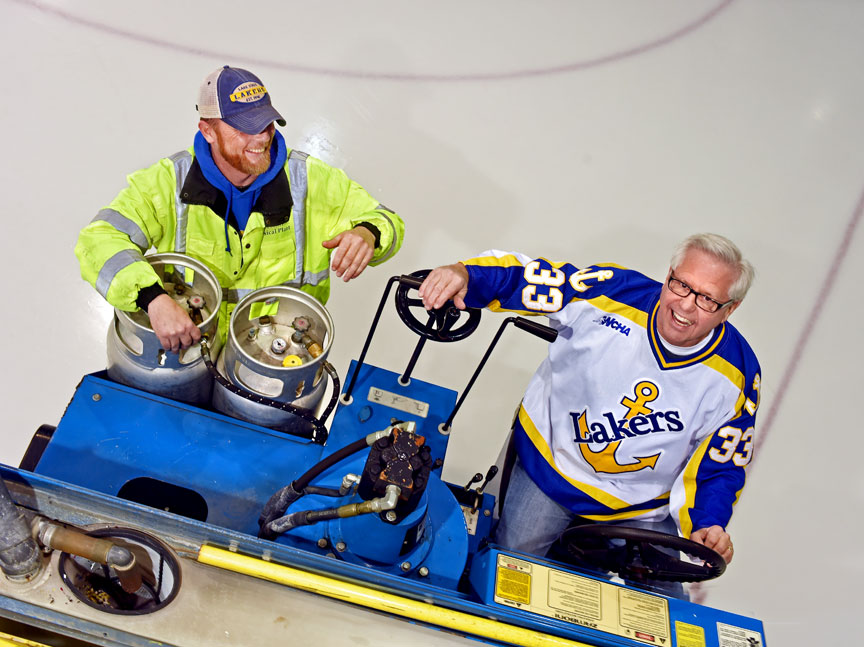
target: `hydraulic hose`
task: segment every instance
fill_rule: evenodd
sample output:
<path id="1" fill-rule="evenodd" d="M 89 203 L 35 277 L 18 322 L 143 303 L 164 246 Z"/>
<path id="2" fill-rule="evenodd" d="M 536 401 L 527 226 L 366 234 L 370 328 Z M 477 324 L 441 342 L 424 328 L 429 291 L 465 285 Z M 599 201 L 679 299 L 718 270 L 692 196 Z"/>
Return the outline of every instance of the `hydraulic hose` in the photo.
<path id="1" fill-rule="evenodd" d="M 269 529 L 270 522 L 283 516 L 290 505 L 302 496 L 312 480 L 334 465 L 355 453 L 371 445 L 380 438 L 390 436 L 390 428 L 376 432 L 354 441 L 322 459 L 294 481 L 273 494 L 265 505 L 258 520 L 260 529 L 259 537 L 269 539 L 275 538 L 276 534 Z"/>
<path id="2" fill-rule="evenodd" d="M 322 424 L 326 422 L 336 405 L 340 394 L 341 384 L 337 373 L 334 367 L 329 362 L 325 361 L 322 366 L 331 378 L 332 386 L 332 391 L 330 400 L 327 405 L 320 418 Z"/>
<path id="3" fill-rule="evenodd" d="M 304 488 L 304 494 L 312 494 L 331 497 L 339 497 L 346 496 L 354 485 L 358 484 L 360 480 L 360 476 L 355 474 L 345 474 L 340 489 L 309 485 Z"/>
<path id="4" fill-rule="evenodd" d="M 357 516 L 364 514 L 376 513 L 394 509 L 397 504 L 401 490 L 398 486 L 391 484 L 387 486 L 385 496 L 372 499 L 358 503 L 347 504 L 339 507 L 320 510 L 313 510 L 301 511 L 287 515 L 270 522 L 267 526 L 269 532 L 278 535 L 300 526 L 312 525 L 322 521 Z"/>
<path id="5" fill-rule="evenodd" d="M 4 480 L 0 477 L 0 568 L 9 579 L 25 581 L 30 579 L 38 573 L 42 566 L 41 555 L 39 548 L 31 533 L 30 527 L 23 515 L 12 499 Z"/>
<path id="6" fill-rule="evenodd" d="M 314 465 L 292 483 L 292 487 L 298 492 L 302 492 L 311 482 L 315 478 L 328 469 L 337 463 L 351 455 L 369 446 L 366 436 L 357 440 L 337 450 Z"/>
<path id="7" fill-rule="evenodd" d="M 338 380 L 335 369 L 327 362 L 323 362 L 323 367 L 334 381 L 332 398 L 321 419 L 315 417 L 311 411 L 286 402 L 280 402 L 263 396 L 252 394 L 235 385 L 221 374 L 210 358 L 209 345 L 205 336 L 200 341 L 202 356 L 206 366 L 216 382 L 234 394 L 247 400 L 289 412 L 301 418 L 312 425 L 313 429 L 311 436 L 312 441 L 319 444 L 324 444 L 329 433 L 324 422 L 334 408 L 338 398 L 339 388 Z M 303 434 L 291 433 L 303 437 L 311 437 Z"/>

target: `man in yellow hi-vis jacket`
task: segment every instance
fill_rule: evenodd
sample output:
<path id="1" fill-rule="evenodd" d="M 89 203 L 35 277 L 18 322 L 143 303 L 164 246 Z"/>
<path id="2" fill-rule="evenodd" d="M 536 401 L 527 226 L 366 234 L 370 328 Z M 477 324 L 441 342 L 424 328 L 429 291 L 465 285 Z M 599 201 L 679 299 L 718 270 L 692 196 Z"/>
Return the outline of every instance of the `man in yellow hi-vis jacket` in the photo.
<path id="1" fill-rule="evenodd" d="M 215 273 L 226 295 L 226 303 L 235 303 L 247 293 L 264 286 L 287 285 L 300 288 L 326 303 L 330 289 L 330 269 L 346 282 L 358 276 L 369 264 L 376 265 L 392 257 L 402 245 L 405 225 L 399 216 L 376 201 L 345 173 L 299 151 L 289 150 L 274 124 L 286 125 L 259 78 L 246 70 L 226 66 L 211 73 L 202 83 L 197 104 L 200 119 L 193 146 L 128 176 L 128 186 L 81 231 L 75 250 L 83 275 L 111 305 L 125 311 L 145 310 L 164 349 L 175 351 L 198 342 L 201 333 L 183 309 L 167 295 L 143 254 L 148 250 L 184 253 L 201 261 Z"/>

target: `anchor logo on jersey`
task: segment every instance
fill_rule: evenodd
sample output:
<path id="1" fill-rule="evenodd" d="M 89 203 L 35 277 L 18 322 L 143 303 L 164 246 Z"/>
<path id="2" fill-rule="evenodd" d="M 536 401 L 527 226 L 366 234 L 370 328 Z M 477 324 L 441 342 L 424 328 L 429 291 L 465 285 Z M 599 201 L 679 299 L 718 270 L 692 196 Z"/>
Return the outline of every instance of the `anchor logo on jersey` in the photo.
<path id="1" fill-rule="evenodd" d="M 623 440 L 652 433 L 681 431 L 684 427 L 677 410 L 655 411 L 646 405 L 659 397 L 659 388 L 648 380 L 638 383 L 634 389 L 633 397 L 623 397 L 620 403 L 626 407 L 627 412 L 622 419 L 618 419 L 611 411 L 603 414 L 604 421 L 587 422 L 587 410 L 570 414 L 574 424 L 575 438 L 583 457 L 596 472 L 611 474 L 633 472 L 654 467 L 661 453 L 635 458 L 635 462 L 623 463 L 619 462 L 616 453 Z M 597 444 L 606 443 L 602 449 L 596 451 L 591 448 L 589 443 Z"/>
<path id="2" fill-rule="evenodd" d="M 584 292 L 592 286 L 585 283 L 586 280 L 595 279 L 599 282 L 605 281 L 611 279 L 615 273 L 611 270 L 606 269 L 590 271 L 594 269 L 590 267 L 581 269 L 570 275 L 569 282 L 573 289 L 580 292 Z"/>

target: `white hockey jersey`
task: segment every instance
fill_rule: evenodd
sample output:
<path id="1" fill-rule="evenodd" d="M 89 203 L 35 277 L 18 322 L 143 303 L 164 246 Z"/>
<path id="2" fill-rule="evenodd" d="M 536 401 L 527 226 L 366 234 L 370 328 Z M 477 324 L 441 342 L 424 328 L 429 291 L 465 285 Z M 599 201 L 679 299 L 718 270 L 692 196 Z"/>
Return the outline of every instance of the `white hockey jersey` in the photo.
<path id="1" fill-rule="evenodd" d="M 596 521 L 629 518 L 660 519 L 671 513 L 685 538 L 694 530 L 714 525 L 726 527 L 745 482 L 746 469 L 752 459 L 755 416 L 760 400 L 760 367 L 752 349 L 732 325 L 725 323 L 715 328 L 708 344 L 690 356 L 672 356 L 659 342 L 655 319 L 662 284 L 637 272 L 609 264 L 581 268 L 513 253 L 491 251 L 464 262 L 470 275 L 466 305 L 527 314 L 545 314 L 559 334 L 525 391 L 514 432 L 517 451 L 527 472 L 550 497 L 579 515 Z"/>

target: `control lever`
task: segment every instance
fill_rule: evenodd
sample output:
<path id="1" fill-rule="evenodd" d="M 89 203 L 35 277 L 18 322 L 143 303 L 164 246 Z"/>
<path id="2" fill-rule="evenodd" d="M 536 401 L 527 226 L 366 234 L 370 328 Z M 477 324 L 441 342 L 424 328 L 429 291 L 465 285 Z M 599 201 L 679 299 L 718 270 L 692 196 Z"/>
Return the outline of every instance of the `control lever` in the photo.
<path id="1" fill-rule="evenodd" d="M 464 488 L 465 493 L 466 492 L 470 491 L 472 485 L 483 480 L 483 474 L 478 472 L 471 479 Z"/>
<path id="2" fill-rule="evenodd" d="M 487 472 L 485 478 L 480 486 L 475 490 L 475 501 L 472 507 L 472 512 L 476 512 L 482 500 L 484 491 L 489 482 L 496 476 L 499 470 L 498 466 L 493 464 Z"/>
<path id="3" fill-rule="evenodd" d="M 410 288 L 419 289 L 425 279 L 409 275 L 402 275 L 397 277 L 400 284 L 404 285 Z"/>
<path id="4" fill-rule="evenodd" d="M 550 343 L 554 342 L 557 337 L 557 331 L 550 327 L 521 317 L 512 317 L 514 326 L 541 338 Z"/>
<path id="5" fill-rule="evenodd" d="M 455 416 L 480 373 L 507 325 L 512 322 L 517 327 L 551 343 L 557 338 L 558 332 L 551 327 L 531 321 L 522 317 L 510 316 L 502 323 L 466 387 L 448 418 L 441 427 L 442 432 L 448 432 Z"/>
<path id="6" fill-rule="evenodd" d="M 496 476 L 499 470 L 498 466 L 493 464 L 489 469 L 486 474 L 484 481 L 476 491 L 477 493 L 482 495 L 483 492 L 488 483 Z"/>

